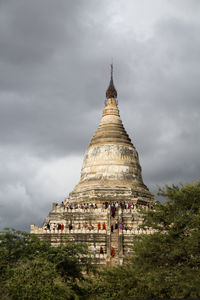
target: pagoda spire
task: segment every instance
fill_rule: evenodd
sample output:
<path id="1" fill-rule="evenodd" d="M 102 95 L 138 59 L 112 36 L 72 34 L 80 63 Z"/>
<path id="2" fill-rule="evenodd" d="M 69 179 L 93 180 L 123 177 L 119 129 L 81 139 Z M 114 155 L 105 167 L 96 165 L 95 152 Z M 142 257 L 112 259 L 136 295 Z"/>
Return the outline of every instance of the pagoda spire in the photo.
<path id="1" fill-rule="evenodd" d="M 106 92 L 106 97 L 107 99 L 112 98 L 117 98 L 117 92 L 114 85 L 113 80 L 113 64 L 109 65 L 111 66 L 111 74 L 110 83 L 108 88 Z"/>

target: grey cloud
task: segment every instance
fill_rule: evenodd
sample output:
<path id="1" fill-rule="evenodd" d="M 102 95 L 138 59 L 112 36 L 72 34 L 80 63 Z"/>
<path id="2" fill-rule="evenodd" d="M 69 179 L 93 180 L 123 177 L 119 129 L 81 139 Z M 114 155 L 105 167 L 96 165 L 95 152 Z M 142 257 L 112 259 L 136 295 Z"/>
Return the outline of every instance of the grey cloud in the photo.
<path id="1" fill-rule="evenodd" d="M 13 1 L 6 3 L 2 6 L 0 15 L 1 17 L 0 37 L 1 41 L 1 53 L 0 57 L 2 61 L 18 65 L 28 64 L 29 66 L 35 63 L 40 63 L 48 59 L 56 50 L 59 44 L 62 44 L 63 40 L 67 39 L 69 44 L 73 41 L 73 36 L 69 30 L 69 26 L 76 14 L 77 5 L 70 3 L 71 1 L 66 2 L 62 1 L 57 2 L 53 1 L 30 1 L 20 0 L 17 2 L 13 2 Z"/>

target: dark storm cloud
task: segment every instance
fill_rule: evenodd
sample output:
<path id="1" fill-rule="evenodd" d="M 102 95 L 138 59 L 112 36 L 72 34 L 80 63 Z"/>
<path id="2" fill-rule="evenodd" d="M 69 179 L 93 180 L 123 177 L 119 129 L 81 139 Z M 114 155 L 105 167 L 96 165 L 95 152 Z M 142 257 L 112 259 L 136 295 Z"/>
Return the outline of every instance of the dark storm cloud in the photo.
<path id="1" fill-rule="evenodd" d="M 40 63 L 46 60 L 55 52 L 58 45 L 62 43 L 65 33 L 69 44 L 73 42 L 73 36 L 70 25 L 71 25 L 72 19 L 76 17 L 77 6 L 76 4 L 70 5 L 70 1 L 68 1 L 68 5 L 62 1 L 55 3 L 55 1 L 30 1 L 20 0 L 18 1 L 4 1 L 1 5 L 0 21 L 1 25 L 0 29 L 1 47 L 1 61 L 6 62 L 9 64 L 22 65 L 26 64 L 31 65 L 36 63 Z"/>
<path id="2" fill-rule="evenodd" d="M 50 148 L 49 155 L 56 155 L 56 151 L 62 152 L 62 146 L 64 152 L 73 151 L 80 151 L 85 140 L 85 146 L 88 142 L 89 136 L 85 139 L 88 125 L 88 115 L 96 104 L 96 96 L 101 93 L 98 87 L 97 78 L 101 83 L 104 69 L 92 65 L 97 59 L 90 61 L 94 53 L 94 49 L 90 50 L 92 40 L 96 44 L 97 37 L 90 13 L 78 0 L 75 4 L 71 1 L 65 2 L 43 1 L 37 4 L 28 1 L 21 1 L 13 5 L 5 3 L 1 10 L 2 24 L 0 35 L 1 46 L 0 61 L 3 69 L 0 76 L 1 100 L 0 124 L 2 141 L 15 144 L 21 144 L 47 156 L 47 151 L 43 147 Z M 102 30 L 98 29 L 99 35 Z"/>
<path id="3" fill-rule="evenodd" d="M 1 213 L 0 226 L 12 226 L 27 229 L 28 224 L 40 222 L 46 216 L 52 201 L 61 201 L 66 194 L 70 192 L 78 181 L 83 154 L 100 120 L 105 98 L 105 91 L 109 82 L 109 64 L 114 58 L 114 78 L 119 97 L 119 107 L 124 125 L 138 151 L 143 171 L 144 182 L 153 189 L 158 184 L 192 180 L 199 178 L 200 124 L 199 120 L 200 108 L 199 99 L 200 89 L 199 82 L 200 64 L 199 60 L 200 46 L 199 30 L 200 26 L 198 9 L 199 1 L 162 1 L 163 9 L 159 1 L 126 1 L 126 6 L 124 1 L 34 1 L 0 1 L 0 145 L 0 207 Z"/>

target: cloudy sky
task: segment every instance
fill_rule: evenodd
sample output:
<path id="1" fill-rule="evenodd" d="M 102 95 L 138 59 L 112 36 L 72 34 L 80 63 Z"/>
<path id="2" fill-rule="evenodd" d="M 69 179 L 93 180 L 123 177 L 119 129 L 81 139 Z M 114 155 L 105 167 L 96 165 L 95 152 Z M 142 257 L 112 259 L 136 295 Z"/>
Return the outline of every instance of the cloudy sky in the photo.
<path id="1" fill-rule="evenodd" d="M 200 176 L 200 53 L 200 0 L 58 0 L 0 0 L 0 180 L 0 229 L 7 226 L 29 231 L 29 224 L 34 223 L 40 225 L 50 210 L 52 202 L 61 202 L 79 181 L 83 156 L 88 144 L 100 121 L 105 99 L 105 92 L 109 82 L 109 63 L 114 60 L 114 79 L 118 94 L 119 108 L 124 125 L 138 152 L 143 171 L 143 179 L 152 192 L 159 185 L 198 180 Z"/>

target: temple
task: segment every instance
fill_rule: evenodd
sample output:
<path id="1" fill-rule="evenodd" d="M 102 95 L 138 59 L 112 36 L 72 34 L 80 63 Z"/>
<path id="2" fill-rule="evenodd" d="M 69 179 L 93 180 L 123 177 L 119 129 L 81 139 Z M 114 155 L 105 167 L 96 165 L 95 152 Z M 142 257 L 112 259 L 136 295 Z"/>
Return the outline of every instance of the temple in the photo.
<path id="1" fill-rule="evenodd" d="M 92 138 L 85 154 L 81 171 L 80 181 L 66 199 L 60 204 L 53 203 L 52 208 L 42 227 L 31 225 L 31 232 L 55 245 L 64 241 L 66 236 L 70 240 L 87 243 L 97 264 L 107 265 L 122 264 L 126 256 L 130 254 L 132 244 L 136 235 L 143 233 L 139 226 L 142 222 L 141 208 L 146 210 L 151 209 L 154 202 L 153 196 L 143 182 L 140 164 L 138 154 L 125 129 L 121 120 L 118 107 L 117 94 L 113 81 L 113 67 L 111 64 L 111 74 L 110 83 L 106 92 L 106 99 L 102 117 L 99 126 Z M 147 234 L 151 233 L 150 228 L 144 232 Z"/>

